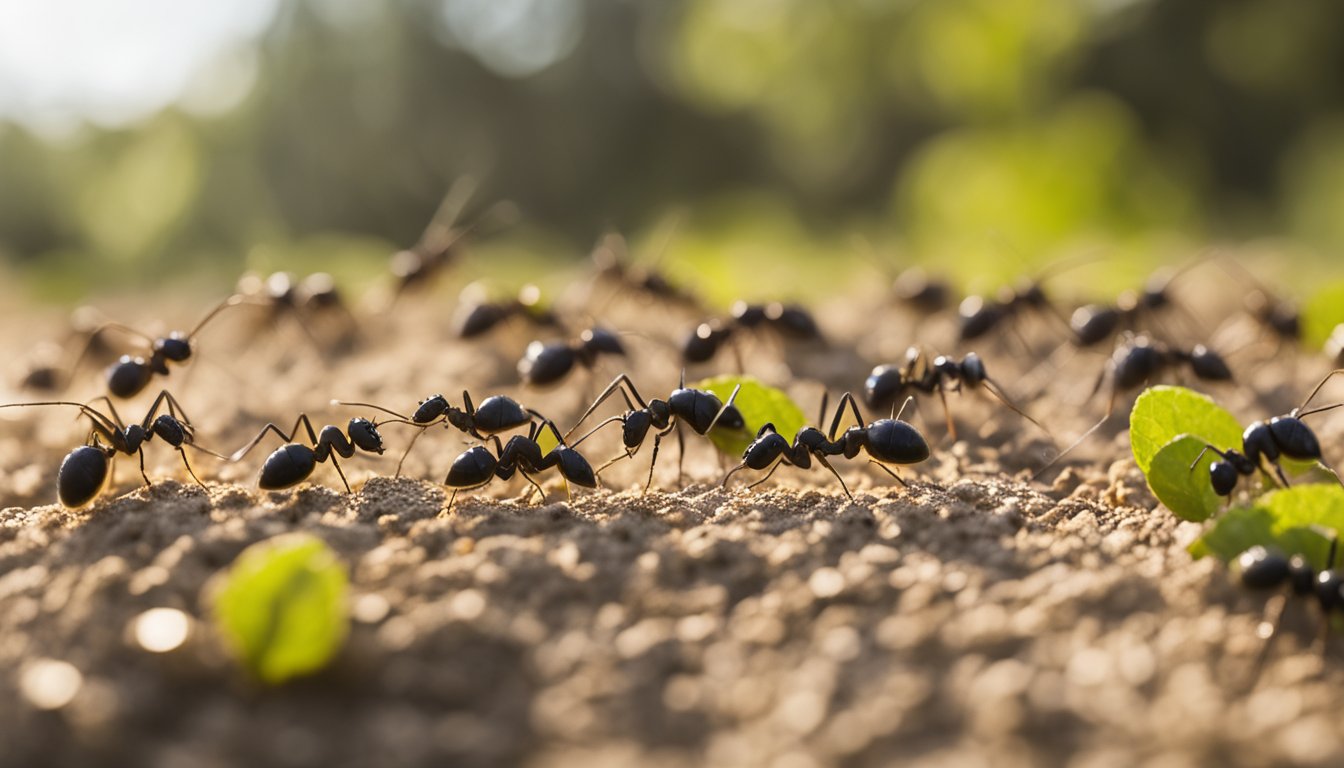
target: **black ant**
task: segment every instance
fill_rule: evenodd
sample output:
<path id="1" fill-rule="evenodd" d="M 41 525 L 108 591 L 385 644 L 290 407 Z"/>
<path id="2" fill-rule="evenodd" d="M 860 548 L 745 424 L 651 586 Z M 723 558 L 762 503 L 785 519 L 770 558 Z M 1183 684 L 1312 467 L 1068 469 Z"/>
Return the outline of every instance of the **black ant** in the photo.
<path id="1" fill-rule="evenodd" d="M 483 445 L 472 446 L 457 457 L 452 464 L 444 483 L 453 489 L 448 506 L 451 510 L 458 491 L 482 487 L 495 478 L 509 481 L 517 471 L 544 497 L 544 491 L 531 475 L 556 466 L 567 483 L 587 488 L 596 488 L 598 483 L 596 474 L 588 461 L 573 446 L 567 445 L 553 422 L 544 418 L 530 426 L 527 436 L 515 435 L 504 445 L 496 435 L 489 438 L 495 443 L 495 454 Z M 537 438 L 542 428 L 549 429 L 557 441 L 557 445 L 543 455 Z"/>
<path id="2" fill-rule="evenodd" d="M 921 267 L 911 267 L 900 272 L 893 282 L 893 294 L 898 301 L 922 315 L 931 315 L 945 310 L 954 300 L 955 292 L 950 283 L 945 280 L 930 275 Z"/>
<path id="3" fill-rule="evenodd" d="M 1113 338 L 1117 333 L 1124 331 L 1137 332 L 1144 319 L 1171 309 L 1182 308 L 1171 295 L 1171 283 L 1198 261 L 1175 272 L 1160 271 L 1149 278 L 1140 291 L 1129 290 L 1122 293 L 1113 304 L 1090 304 L 1079 307 L 1071 315 L 1069 323 L 1075 345 L 1079 347 L 1091 347 Z"/>
<path id="4" fill-rule="evenodd" d="M 105 322 L 91 332 L 90 340 L 70 371 L 72 377 L 86 355 L 95 349 L 95 340 L 105 331 L 114 330 L 140 337 L 146 341 L 150 351 L 149 357 L 127 354 L 122 356 L 106 370 L 106 384 L 111 395 L 120 398 L 134 397 L 145 389 L 156 375 L 166 376 L 170 374 L 169 363 L 182 364 L 190 359 L 194 352 L 193 344 L 200 331 L 225 309 L 250 302 L 246 297 L 234 295 L 216 305 L 187 333 L 173 331 L 165 336 L 155 337 L 120 323 Z"/>
<path id="5" fill-rule="evenodd" d="M 1273 417 L 1268 422 L 1258 421 L 1247 427 L 1243 434 L 1242 450 L 1229 449 L 1225 451 L 1207 443 L 1190 467 L 1192 471 L 1206 453 L 1213 452 L 1223 460 L 1210 463 L 1209 469 L 1211 485 L 1219 496 L 1230 496 L 1241 476 L 1252 476 L 1257 470 L 1268 474 L 1264 467 L 1266 461 L 1273 467 L 1278 480 L 1284 487 L 1289 484 L 1279 461 L 1281 456 L 1294 460 L 1318 462 L 1339 480 L 1339 475 L 1322 461 L 1323 456 L 1319 441 L 1314 433 L 1301 419 L 1305 417 L 1344 406 L 1341 402 L 1304 411 L 1304 409 L 1334 375 L 1344 373 L 1344 369 L 1337 369 L 1324 377 L 1303 403 L 1286 415 Z"/>
<path id="6" fill-rule="evenodd" d="M 535 285 L 525 285 L 515 298 L 503 301 L 482 301 L 476 296 L 479 292 L 476 286 L 470 286 L 463 292 L 464 300 L 452 322 L 454 335 L 462 339 L 476 338 L 486 334 L 513 318 L 524 319 L 534 326 L 555 328 L 563 330 L 564 324 L 553 310 L 540 304 L 541 292 Z"/>
<path id="7" fill-rule="evenodd" d="M 1128 339 L 1117 348 L 1098 378 L 1089 397 L 1094 397 L 1101 389 L 1108 375 L 1111 379 L 1111 388 L 1105 413 L 1100 420 L 1078 437 L 1075 441 L 1035 474 L 1037 478 L 1077 447 L 1110 419 L 1113 414 L 1116 401 L 1120 394 L 1141 387 L 1168 369 L 1185 366 L 1201 381 L 1222 382 L 1231 381 L 1233 376 L 1222 356 L 1201 344 L 1187 350 L 1154 341 L 1146 336 L 1140 335 Z"/>
<path id="8" fill-rule="evenodd" d="M 469 393 L 463 390 L 464 409 L 455 407 L 441 394 L 436 394 L 419 402 L 418 407 L 409 417 L 379 405 L 368 403 L 333 400 L 332 405 L 375 409 L 397 418 L 382 423 L 403 423 L 419 428 L 397 465 L 396 476 L 400 476 L 403 463 L 416 441 L 430 427 L 442 423 L 482 440 L 490 436 L 511 430 L 544 418 L 541 414 L 525 407 L 511 397 L 496 395 L 484 399 L 479 408 L 475 407 Z"/>
<path id="9" fill-rule="evenodd" d="M 1005 406 L 1036 426 L 1049 436 L 1049 430 L 1014 404 L 999 384 L 988 376 L 984 363 L 975 352 L 968 353 L 960 360 L 947 356 L 938 356 L 929 364 L 927 354 L 919 347 L 909 347 L 904 365 L 886 365 L 875 367 L 865 383 L 864 398 L 868 407 L 884 410 L 894 407 L 897 401 L 911 390 L 931 394 L 936 392 L 941 400 L 950 436 L 955 440 L 957 433 L 947 403 L 947 391 L 960 392 L 964 388 L 981 388 Z"/>
<path id="10" fill-rule="evenodd" d="M 592 253 L 596 279 L 609 281 L 625 292 L 636 293 L 660 301 L 690 309 L 700 309 L 701 300 L 693 293 L 672 283 L 662 272 L 652 267 L 631 264 L 627 260 L 626 240 L 618 234 L 610 233 L 601 238 Z M 666 251 L 666 241 L 672 237 L 669 232 L 659 254 Z"/>
<path id="11" fill-rule="evenodd" d="M 1224 257 L 1218 261 L 1227 271 L 1232 272 L 1253 286 L 1253 290 L 1246 297 L 1245 308 L 1249 315 L 1264 329 L 1268 330 L 1273 336 L 1278 344 L 1289 343 L 1295 344 L 1301 341 L 1303 333 L 1300 311 L 1294 302 L 1280 297 L 1273 292 L 1249 270 L 1235 259 Z"/>
<path id="12" fill-rule="evenodd" d="M 457 228 L 456 223 L 473 195 L 477 184 L 470 177 L 462 177 L 451 186 L 417 242 L 412 247 L 394 253 L 389 260 L 389 268 L 396 282 L 394 298 L 408 290 L 425 284 L 453 262 L 464 239 L 474 230 L 479 228 L 493 216 L 507 223 L 516 218 L 518 209 L 511 203 L 500 201 L 478 216 L 473 223 Z"/>
<path id="13" fill-rule="evenodd" d="M 96 398 L 106 402 L 111 417 L 85 404 L 63 401 L 51 401 L 0 405 L 4 408 L 44 406 L 65 406 L 77 408 L 92 421 L 90 441 L 66 454 L 58 472 L 58 497 L 62 505 L 69 508 L 81 507 L 96 499 L 111 478 L 111 462 L 116 454 L 138 455 L 141 475 L 146 485 L 153 485 L 145 471 L 143 445 L 157 436 L 178 451 L 189 474 L 198 485 L 204 486 L 191 467 L 185 451 L 186 446 L 222 459 L 220 455 L 194 444 L 194 430 L 188 417 L 172 395 L 165 389 L 156 397 L 142 422 L 125 425 L 109 397 Z M 160 408 L 166 405 L 169 414 L 158 414 Z"/>
<path id="14" fill-rule="evenodd" d="M 583 331 L 577 339 L 572 341 L 544 343 L 537 341 L 531 342 L 517 365 L 517 370 L 523 383 L 530 386 L 546 386 L 556 384 L 565 378 L 576 365 L 591 370 L 601 355 L 625 357 L 627 352 L 616 333 L 600 328 L 592 328 Z"/>
<path id="15" fill-rule="evenodd" d="M 1344 611 L 1344 572 L 1335 569 L 1338 539 L 1333 529 L 1325 532 L 1330 541 L 1325 570 L 1318 572 L 1303 555 L 1288 556 L 1259 545 L 1254 546 L 1239 555 L 1233 566 L 1233 571 L 1242 588 L 1259 591 L 1278 590 L 1288 585 L 1290 595 L 1298 597 L 1315 597 L 1323 615 L 1322 633 L 1327 632 L 1332 614 Z M 1255 665 L 1252 680 L 1258 679 L 1283 612 L 1281 607 L 1278 614 L 1265 637 L 1265 641 Z"/>
<path id="16" fill-rule="evenodd" d="M 345 432 L 335 425 L 326 425 L 317 433 L 307 415 L 301 412 L 289 434 L 282 431 L 273 423 L 268 423 L 253 440 L 230 456 L 228 460 L 236 462 L 245 456 L 270 432 L 274 432 L 286 443 L 269 455 L 264 463 L 259 480 L 259 488 L 266 490 L 282 490 L 298 484 L 310 477 L 318 463 L 330 460 L 348 493 L 352 490 L 335 457 L 352 458 L 357 448 L 366 452 L 382 454 L 384 449 L 376 423 L 364 418 L 351 418 Z M 309 441 L 308 446 L 294 441 L 300 426 L 304 427 Z"/>
<path id="17" fill-rule="evenodd" d="M 711 391 L 685 388 L 684 373 L 681 382 L 666 400 L 656 399 L 645 402 L 627 375 L 619 374 L 595 400 L 566 435 L 566 439 L 607 399 L 619 392 L 627 404 L 627 412 L 603 420 L 577 441 L 581 442 L 608 424 L 619 421 L 622 426 L 622 440 L 625 451 L 598 468 L 599 473 L 618 460 L 633 457 L 643 444 L 650 430 L 654 430 L 653 451 L 645 489 L 650 488 L 661 441 L 669 432 L 676 431 L 680 454 L 684 454 L 684 444 L 680 424 L 684 420 L 697 434 L 705 435 L 718 424 L 729 429 L 741 430 L 746 426 L 742 416 L 733 404 L 741 385 L 736 386 L 726 403 Z M 679 455 L 678 470 L 679 483 L 682 477 L 681 455 Z"/>
<path id="18" fill-rule="evenodd" d="M 701 323 L 683 340 L 681 347 L 683 361 L 689 364 L 706 362 L 713 358 L 723 346 L 733 339 L 737 331 L 759 332 L 766 329 L 785 339 L 806 342 L 824 342 L 824 337 L 812 313 L 802 306 L 772 302 L 765 304 L 755 304 L 739 301 L 733 305 L 729 319 L 715 319 Z"/>
<path id="19" fill-rule="evenodd" d="M 905 407 L 914 398 L 908 398 L 902 409 L 891 418 L 877 420 L 864 426 L 865 422 L 852 396 L 846 392 L 840 399 L 828 433 L 822 433 L 818 427 L 806 426 L 799 430 L 792 445 L 769 422 L 760 428 L 755 439 L 744 452 L 742 461 L 724 476 L 720 487 L 725 487 L 733 474 L 741 469 L 768 470 L 765 476 L 747 487 L 752 488 L 766 481 L 782 463 L 805 469 L 810 468 L 813 457 L 836 477 L 847 496 L 852 500 L 852 494 L 837 471 L 827 460 L 827 456 L 841 456 L 853 460 L 862 450 L 868 453 L 870 463 L 877 465 L 903 485 L 909 485 L 887 464 L 908 465 L 923 462 L 931 456 L 930 447 L 922 434 L 912 425 L 900 419 Z M 836 435 L 847 404 L 852 410 L 856 424 L 848 428 L 837 441 Z M 824 419 L 827 399 L 823 395 L 821 411 Z"/>
<path id="20" fill-rule="evenodd" d="M 1057 262 L 1034 277 L 1020 280 L 1014 285 L 1001 287 L 994 298 L 972 295 L 965 298 L 959 306 L 959 342 L 967 342 L 982 338 L 1005 324 L 1011 323 L 1028 313 L 1047 316 L 1068 324 L 1045 291 L 1044 285 L 1047 280 L 1060 273 L 1092 260 L 1091 255 Z"/>
<path id="21" fill-rule="evenodd" d="M 289 272 L 277 271 L 264 278 L 257 274 L 249 273 L 240 278 L 237 287 L 238 293 L 252 303 L 270 308 L 271 317 L 289 316 L 294 319 L 304 333 L 316 347 L 322 346 L 306 319 L 333 313 L 339 315 L 344 326 L 337 341 L 344 346 L 353 342 L 358 324 L 331 275 L 322 272 L 310 274 L 299 279 Z"/>

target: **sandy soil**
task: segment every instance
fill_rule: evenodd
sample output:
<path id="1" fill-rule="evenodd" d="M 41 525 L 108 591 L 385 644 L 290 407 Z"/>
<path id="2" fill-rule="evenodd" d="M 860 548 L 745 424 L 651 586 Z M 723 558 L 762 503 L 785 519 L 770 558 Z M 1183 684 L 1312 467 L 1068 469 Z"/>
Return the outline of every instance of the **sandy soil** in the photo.
<path id="1" fill-rule="evenodd" d="M 419 442 L 400 480 L 387 477 L 410 433 L 385 427 L 389 455 L 344 463 L 357 492 L 346 496 L 329 466 L 292 492 L 258 493 L 254 475 L 272 445 L 234 466 L 192 456 L 206 488 L 187 482 L 177 454 L 156 443 L 146 453 L 154 486 L 140 488 L 133 461 L 122 460 L 117 484 L 94 506 L 72 511 L 53 505 L 55 465 L 84 435 L 63 413 L 23 411 L 0 432 L 0 647 L 0 765 L 603 766 L 1154 765 L 1331 765 L 1344 761 L 1344 678 L 1337 655 L 1314 648 L 1319 620 L 1309 607 L 1291 606 L 1262 673 L 1254 675 L 1266 598 L 1237 590 L 1219 563 L 1191 560 L 1183 548 L 1199 531 L 1156 506 L 1115 428 L 1091 443 L 1047 486 L 1028 479 L 1050 453 L 1049 442 L 1012 416 L 968 397 L 955 402 L 963 441 L 945 440 L 935 399 L 922 407 L 937 454 L 901 488 L 880 473 L 848 468 L 852 502 L 821 472 L 782 471 L 756 492 L 716 487 L 722 473 L 702 441 L 688 445 L 689 486 L 675 491 L 674 460 L 659 460 L 658 491 L 626 490 L 647 468 L 647 453 L 605 477 L 612 489 L 566 496 L 553 481 L 544 504 L 525 506 L 520 482 L 462 498 L 450 512 L 440 479 L 463 440 L 438 429 Z M 195 420 L 201 444 L 230 452 L 272 419 L 287 429 L 299 409 L 337 424 L 355 413 L 325 406 L 328 398 L 370 398 L 404 410 L 435 391 L 512 392 L 512 365 L 527 333 L 462 348 L 432 330 L 430 345 L 406 329 L 444 327 L 427 305 L 395 321 L 369 322 L 357 354 L 319 353 L 292 327 L 212 333 L 199 362 L 169 381 Z M 266 690 L 236 671 L 203 621 L 177 651 L 152 655 L 134 644 L 129 626 L 146 609 L 170 606 L 202 619 L 205 583 L 249 544 L 294 529 L 318 534 L 341 555 L 351 572 L 356 622 L 345 650 L 324 673 Z M 1067 439 L 1097 416 L 1076 406 L 1095 375 L 1096 359 L 1081 360 L 1066 397 L 1057 393 L 1027 406 Z M 83 680 L 71 702 L 51 712 L 36 708 L 20 683 L 43 659 L 69 662 Z M 615 372 L 609 367 L 552 393 L 517 393 L 567 423 L 580 402 Z M 666 352 L 652 345 L 633 360 L 653 394 L 665 395 L 677 378 Z M 857 389 L 867 369 L 855 353 L 831 353 L 810 363 Z M 866 358 L 901 341 L 869 338 L 857 347 Z M 998 374 L 1011 392 L 1032 377 L 1025 369 Z M 818 385 L 796 384 L 793 393 L 814 410 Z M 615 449 L 609 440 L 592 451 L 603 459 Z M 69 397 L 97 395 L 93 381 Z M 778 350 L 763 346 L 759 371 Z"/>

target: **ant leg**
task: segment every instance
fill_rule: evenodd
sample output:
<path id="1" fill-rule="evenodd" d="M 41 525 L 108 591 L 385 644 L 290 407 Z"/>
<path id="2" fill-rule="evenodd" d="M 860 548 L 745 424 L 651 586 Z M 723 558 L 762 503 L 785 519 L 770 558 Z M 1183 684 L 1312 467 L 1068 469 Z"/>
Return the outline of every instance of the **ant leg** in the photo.
<path id="1" fill-rule="evenodd" d="M 88 401 L 94 403 L 101 401 L 105 403 L 109 411 L 112 415 L 112 421 L 117 425 L 119 429 L 124 429 L 125 423 L 121 418 L 112 401 L 108 396 L 100 396 Z M 146 421 L 141 425 L 148 429 L 148 425 L 152 422 L 152 418 L 147 417 Z M 159 401 L 155 400 L 156 406 Z"/>
<path id="2" fill-rule="evenodd" d="M 415 443 L 426 431 L 423 427 L 411 438 L 407 448 L 404 452 L 398 463 L 393 477 L 398 479 L 401 475 L 403 465 L 406 458 L 407 458 Z"/>
<path id="3" fill-rule="evenodd" d="M 137 452 L 139 459 L 140 472 L 146 486 L 152 486 L 152 484 L 146 473 L 144 461 L 144 454 L 143 450 L 138 450 Z"/>
<path id="4" fill-rule="evenodd" d="M 541 501 L 545 501 L 545 491 L 529 473 L 520 469 L 520 473 L 532 486 Z M 534 491 L 530 490 L 524 500 L 525 503 L 529 503 Z"/>
<path id="5" fill-rule="evenodd" d="M 958 439 L 956 430 L 947 401 L 946 393 L 944 387 L 940 385 L 937 389 L 941 402 L 945 417 L 949 435 L 954 442 Z"/>
<path id="6" fill-rule="evenodd" d="M 330 459 L 333 466 L 342 481 L 347 493 L 352 493 L 351 488 L 340 466 L 335 453 L 334 452 L 330 454 Z"/>
<path id="7" fill-rule="evenodd" d="M 179 447 L 178 450 L 182 457 L 185 466 L 189 474 L 195 482 L 203 488 L 205 488 L 205 485 L 194 472 L 188 460 L 186 452 L 184 448 Z"/>
<path id="8" fill-rule="evenodd" d="M 999 384 L 991 379 L 987 378 L 982 383 L 983 387 L 1002 404 L 1036 426 L 1053 441 L 1053 436 L 1045 426 L 1029 415 L 1010 400 Z"/>
<path id="9" fill-rule="evenodd" d="M 861 414 L 851 393 L 845 392 L 841 397 L 837 404 L 835 415 L 828 434 L 828 439 L 833 442 L 837 431 L 841 422 L 846 404 L 850 407 L 855 418 L 858 426 L 863 427 L 866 423 Z"/>
<path id="10" fill-rule="evenodd" d="M 684 437 L 679 420 L 675 428 L 678 445 L 678 485 L 682 485 L 684 481 L 683 465 L 684 463 Z"/>
<path id="11" fill-rule="evenodd" d="M 571 444 L 568 446 L 572 448 L 576 447 L 603 427 L 610 423 L 622 420 L 623 415 L 616 415 L 604 420 Z"/>
<path id="12" fill-rule="evenodd" d="M 459 490 L 455 488 L 451 492 L 449 501 L 445 512 L 450 513 L 454 505 L 456 496 Z"/>
<path id="13" fill-rule="evenodd" d="M 869 463 L 877 466 L 890 475 L 907 488 L 909 487 L 908 483 L 889 467 L 882 463 L 874 459 L 869 459 Z"/>
<path id="14" fill-rule="evenodd" d="M 231 462 L 235 462 L 239 460 L 254 448 L 268 432 L 274 432 L 284 443 L 288 443 L 292 442 L 291 435 L 282 431 L 273 423 L 268 423 L 253 440 L 229 456 L 227 460 Z"/>
<path id="15" fill-rule="evenodd" d="M 740 382 L 734 388 L 727 401 L 721 407 L 709 424 L 705 431 L 706 434 L 713 429 L 722 416 L 733 404 L 741 388 Z"/>
<path id="16" fill-rule="evenodd" d="M 771 467 L 764 477 L 746 486 L 748 490 L 752 489 L 768 480 L 784 462 L 782 461 L 776 461 Z"/>
<path id="17" fill-rule="evenodd" d="M 819 463 L 832 473 L 841 485 L 847 497 L 853 502 L 853 496 L 842 477 L 829 461 L 823 455 L 817 454 L 815 456 Z"/>
<path id="18" fill-rule="evenodd" d="M 627 375 L 622 373 L 617 375 L 609 385 L 598 396 L 565 436 L 566 438 L 574 431 L 603 403 L 619 390 L 625 398 L 628 405 L 631 397 L 639 405 L 638 409 L 633 407 L 629 410 L 643 410 L 647 408 L 647 404 L 639 394 L 633 383 Z"/>
<path id="19" fill-rule="evenodd" d="M 1261 677 L 1269 657 L 1270 651 L 1288 603 L 1288 595 L 1280 593 L 1266 610 L 1266 615 L 1257 627 L 1257 633 L 1263 636 L 1264 641 L 1253 665 L 1245 686 L 1246 691 L 1253 690 Z M 1271 613 L 1273 618 L 1268 618 Z"/>

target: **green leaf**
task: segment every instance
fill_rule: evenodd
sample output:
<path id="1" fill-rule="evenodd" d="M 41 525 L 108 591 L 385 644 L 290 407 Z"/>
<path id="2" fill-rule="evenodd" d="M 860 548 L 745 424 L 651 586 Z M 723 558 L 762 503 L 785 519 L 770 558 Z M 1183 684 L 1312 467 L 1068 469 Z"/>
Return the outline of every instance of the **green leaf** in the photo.
<path id="1" fill-rule="evenodd" d="M 1224 505 L 1224 500 L 1216 494 L 1210 481 L 1208 466 L 1219 457 L 1211 452 L 1206 452 L 1192 470 L 1191 465 L 1205 448 L 1206 440 L 1190 435 L 1184 435 L 1163 446 L 1152 459 L 1147 477 L 1148 485 L 1155 495 L 1165 506 L 1182 519 L 1198 522 L 1212 517 Z"/>
<path id="2" fill-rule="evenodd" d="M 1222 448 L 1240 447 L 1242 428 L 1237 419 L 1207 396 L 1186 388 L 1171 386 L 1156 386 L 1148 389 L 1137 398 L 1130 419 L 1131 446 L 1138 466 L 1145 475 L 1149 474 L 1153 457 L 1165 446 L 1179 436 L 1190 435 Z"/>
<path id="3" fill-rule="evenodd" d="M 765 423 L 772 423 L 781 435 L 791 441 L 799 429 L 806 425 L 805 415 L 786 393 L 749 376 L 721 376 L 692 383 L 691 387 L 711 391 L 726 403 L 736 386 L 741 386 L 733 405 L 741 412 L 746 427 L 742 430 L 731 430 L 717 426 L 707 435 L 719 450 L 730 456 L 740 456 L 754 439 L 757 432 Z"/>
<path id="4" fill-rule="evenodd" d="M 1334 282 L 1315 292 L 1301 309 L 1301 316 L 1304 342 L 1312 348 L 1321 348 L 1337 326 L 1344 322 L 1344 282 Z"/>
<path id="5" fill-rule="evenodd" d="M 323 668 L 341 648 L 348 630 L 347 579 L 344 567 L 323 541 L 307 534 L 287 534 L 247 547 L 217 583 L 213 595 L 213 614 L 218 630 L 241 661 L 258 679 L 273 685 Z"/>
<path id="6" fill-rule="evenodd" d="M 1197 558 L 1210 554 L 1226 562 L 1253 546 L 1259 545 L 1276 548 L 1286 553 L 1306 555 L 1318 569 L 1326 567 L 1328 540 L 1319 530 L 1333 531 L 1336 536 L 1344 536 L 1344 489 L 1337 484 L 1314 484 L 1297 486 L 1266 494 L 1249 506 L 1236 508 L 1221 516 L 1215 525 L 1189 547 L 1190 553 Z"/>

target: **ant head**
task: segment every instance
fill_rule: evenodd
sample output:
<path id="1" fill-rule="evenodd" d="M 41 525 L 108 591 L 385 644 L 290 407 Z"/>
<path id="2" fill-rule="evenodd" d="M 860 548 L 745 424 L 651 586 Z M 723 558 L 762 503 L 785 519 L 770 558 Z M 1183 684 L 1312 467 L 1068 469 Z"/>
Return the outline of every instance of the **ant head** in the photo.
<path id="1" fill-rule="evenodd" d="M 511 314 L 511 306 L 494 303 L 482 303 L 470 307 L 463 313 L 459 312 L 457 320 L 454 324 L 454 331 L 459 338 L 473 338 L 486 334 L 506 320 Z"/>
<path id="2" fill-rule="evenodd" d="M 192 354 L 191 340 L 180 332 L 174 331 L 165 338 L 156 339 L 153 346 L 154 355 L 175 362 L 183 362 L 189 359 Z"/>
<path id="3" fill-rule="evenodd" d="M 384 452 L 382 439 L 373 422 L 365 418 L 357 417 L 350 420 L 347 431 L 352 442 L 363 451 L 380 454 Z"/>
<path id="4" fill-rule="evenodd" d="M 139 424 L 128 425 L 122 434 L 125 444 L 126 453 L 132 453 L 136 452 L 151 434 L 144 427 Z"/>
<path id="5" fill-rule="evenodd" d="M 617 334 L 606 329 L 594 327 L 583 331 L 580 335 L 580 341 L 585 348 L 592 352 L 622 356 L 626 356 L 626 351 Z"/>
<path id="6" fill-rule="evenodd" d="M 960 303 L 958 311 L 961 323 L 959 334 L 960 340 L 969 341 L 983 336 L 991 331 L 1004 317 L 1005 311 L 1002 304 L 996 302 L 986 301 L 982 296 L 969 296 Z"/>
<path id="7" fill-rule="evenodd" d="M 1233 378 L 1232 374 L 1223 357 L 1201 344 L 1195 346 L 1190 355 L 1190 363 L 1193 373 L 1200 379 L 1210 381 L 1228 381 Z"/>
<path id="8" fill-rule="evenodd" d="M 682 359 L 688 363 L 701 363 L 709 361 L 727 341 L 731 335 L 731 327 L 723 325 L 719 320 L 699 324 L 686 338 L 681 345 Z"/>
<path id="9" fill-rule="evenodd" d="M 1282 585 L 1289 577 L 1290 560 L 1282 554 L 1270 551 L 1264 547 L 1257 545 L 1243 552 L 1235 562 L 1234 571 L 1243 587 L 1251 589 L 1273 589 Z"/>
<path id="10" fill-rule="evenodd" d="M 1227 461 L 1214 461 L 1209 467 L 1211 485 L 1217 495 L 1226 497 L 1232 493 L 1239 478 L 1239 474 L 1235 466 Z"/>
<path id="11" fill-rule="evenodd" d="M 1074 333 L 1077 343 L 1081 346 L 1090 346 L 1101 342 L 1111 337 L 1119 329 L 1122 311 L 1118 308 L 1100 305 L 1088 305 L 1076 309 L 1070 317 L 1070 326 Z"/>
<path id="12" fill-rule="evenodd" d="M 124 398 L 132 397 L 144 389 L 152 378 L 154 371 L 143 357 L 124 355 L 107 370 L 106 376 L 108 389 L 114 396 Z"/>

